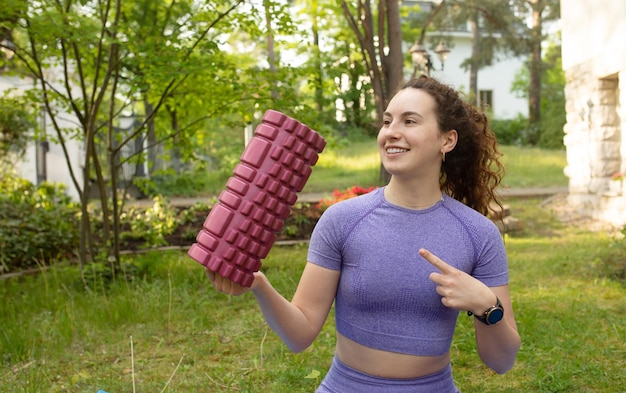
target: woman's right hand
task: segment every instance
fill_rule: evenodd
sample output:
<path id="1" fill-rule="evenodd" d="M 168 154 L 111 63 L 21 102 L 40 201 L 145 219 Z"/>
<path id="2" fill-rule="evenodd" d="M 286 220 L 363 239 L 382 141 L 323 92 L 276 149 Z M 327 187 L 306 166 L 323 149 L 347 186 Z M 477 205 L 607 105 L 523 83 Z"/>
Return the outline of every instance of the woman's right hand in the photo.
<path id="1" fill-rule="evenodd" d="M 250 287 L 243 286 L 206 268 L 206 273 L 215 289 L 219 292 L 227 294 L 234 296 L 239 296 L 247 292 L 250 292 L 258 284 L 259 278 L 262 274 L 261 272 L 254 273 L 254 280 Z"/>

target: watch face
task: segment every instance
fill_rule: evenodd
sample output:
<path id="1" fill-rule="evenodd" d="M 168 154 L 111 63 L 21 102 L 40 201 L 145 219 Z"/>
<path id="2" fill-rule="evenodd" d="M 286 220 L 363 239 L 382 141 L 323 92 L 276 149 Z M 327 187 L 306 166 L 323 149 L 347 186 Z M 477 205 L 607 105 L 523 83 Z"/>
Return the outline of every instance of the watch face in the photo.
<path id="1" fill-rule="evenodd" d="M 504 314 L 503 309 L 499 308 L 494 308 L 488 315 L 486 319 L 490 325 L 498 323 L 503 317 Z"/>

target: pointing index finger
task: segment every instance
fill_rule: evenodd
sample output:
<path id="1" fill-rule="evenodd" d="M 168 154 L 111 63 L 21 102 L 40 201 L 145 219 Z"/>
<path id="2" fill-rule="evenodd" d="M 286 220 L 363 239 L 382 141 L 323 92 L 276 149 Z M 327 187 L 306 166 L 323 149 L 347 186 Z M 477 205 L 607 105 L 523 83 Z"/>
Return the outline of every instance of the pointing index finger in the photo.
<path id="1" fill-rule="evenodd" d="M 429 251 L 423 248 L 419 250 L 419 254 L 430 263 L 439 270 L 443 273 L 450 273 L 456 270 L 451 266 Z"/>

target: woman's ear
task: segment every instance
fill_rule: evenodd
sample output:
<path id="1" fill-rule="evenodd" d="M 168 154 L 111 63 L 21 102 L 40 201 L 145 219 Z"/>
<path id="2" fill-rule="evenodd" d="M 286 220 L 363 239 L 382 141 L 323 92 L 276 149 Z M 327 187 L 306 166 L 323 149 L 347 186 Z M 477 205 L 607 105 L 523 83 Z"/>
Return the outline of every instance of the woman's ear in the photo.
<path id="1" fill-rule="evenodd" d="M 446 153 L 452 151 L 456 145 L 458 138 L 458 134 L 456 130 L 453 129 L 449 131 L 442 135 L 442 153 Z"/>

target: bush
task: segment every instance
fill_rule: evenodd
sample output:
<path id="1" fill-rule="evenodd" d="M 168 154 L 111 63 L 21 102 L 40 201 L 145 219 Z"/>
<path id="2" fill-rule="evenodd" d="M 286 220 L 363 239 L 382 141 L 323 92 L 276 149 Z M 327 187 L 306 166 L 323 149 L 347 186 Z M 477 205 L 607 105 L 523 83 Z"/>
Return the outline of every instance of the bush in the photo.
<path id="1" fill-rule="evenodd" d="M 542 118 L 540 122 L 541 133 L 540 134 L 537 142 L 537 146 L 546 149 L 564 149 L 564 133 L 563 128 L 566 122 L 564 109 L 563 111 L 556 104 L 542 111 Z"/>
<path id="2" fill-rule="evenodd" d="M 534 146 L 546 149 L 559 149 L 563 148 L 563 129 L 564 121 L 558 112 L 548 112 L 538 125 L 530 125 L 527 118 L 520 114 L 516 117 L 511 119 L 491 119 L 490 122 L 491 127 L 495 134 L 499 144 L 504 145 L 527 146 Z"/>
<path id="3" fill-rule="evenodd" d="M 153 198 L 154 203 L 152 207 L 145 209 L 132 208 L 122 214 L 120 218 L 123 224 L 127 225 L 131 231 L 122 233 L 122 237 L 127 239 L 144 240 L 145 242 L 144 247 L 155 247 L 164 246 L 168 244 L 166 236 L 174 232 L 179 223 L 177 212 L 169 205 L 169 201 L 165 198 L 161 196 Z"/>
<path id="4" fill-rule="evenodd" d="M 38 187 L 27 181 L 10 174 L 0 174 L 0 220 L 3 224 L 0 228 L 0 271 L 4 273 L 15 270 L 50 264 L 54 259 L 70 257 L 78 247 L 79 239 L 79 207 L 65 193 L 65 185 L 45 183 Z"/>
<path id="5" fill-rule="evenodd" d="M 525 145 L 529 142 L 527 140 L 527 135 L 528 120 L 522 115 L 518 113 L 518 116 L 511 119 L 491 119 L 490 124 L 492 129 L 495 134 L 499 144 L 506 145 Z"/>

